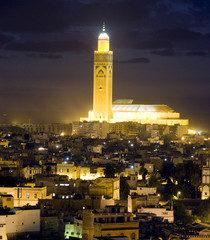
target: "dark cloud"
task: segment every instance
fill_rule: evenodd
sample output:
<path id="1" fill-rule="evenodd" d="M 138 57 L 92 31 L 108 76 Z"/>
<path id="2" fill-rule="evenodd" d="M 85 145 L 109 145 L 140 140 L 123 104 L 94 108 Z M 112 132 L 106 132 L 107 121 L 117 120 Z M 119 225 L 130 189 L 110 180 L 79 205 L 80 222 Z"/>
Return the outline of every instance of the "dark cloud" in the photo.
<path id="1" fill-rule="evenodd" d="M 0 59 L 7 59 L 9 57 L 2 55 L 0 55 Z"/>
<path id="2" fill-rule="evenodd" d="M 65 13 L 65 1 L 63 0 L 30 0 L 31 1 L 25 0 L 18 0 L 20 1 L 12 0 L 6 1 L 1 1 L 0 6 L 0 29 L 3 31 L 7 31 L 19 33 L 28 32 L 48 32 L 61 31 L 67 28 L 69 24 L 62 16 L 62 12 Z M 70 4 L 67 5 L 70 7 Z"/>
<path id="3" fill-rule="evenodd" d="M 183 40 L 189 40 L 197 39 L 202 36 L 202 34 L 198 32 L 193 31 L 183 28 L 176 28 L 172 29 L 162 29 L 157 31 L 156 34 L 155 34 L 158 39 L 165 39 L 170 41 Z"/>
<path id="4" fill-rule="evenodd" d="M 207 56 L 209 53 L 206 51 L 189 51 L 184 54 L 187 56 Z"/>
<path id="5" fill-rule="evenodd" d="M 4 3 L 7 1 L 0 2 L 0 28 L 4 31 L 11 31 L 20 33 L 27 32 L 39 33 L 48 32 L 62 32 L 73 26 L 85 26 L 95 24 L 97 22 L 102 22 L 103 20 L 111 22 L 125 23 L 129 21 L 138 20 L 149 14 L 150 10 L 155 6 L 158 1 L 156 0 L 134 0 L 130 1 L 124 0 L 117 0 L 113 1 L 109 0 L 104 1 L 102 0 L 87 1 L 63 0 L 22 0 L 18 1 L 14 0 L 10 0 L 9 3 Z"/>
<path id="6" fill-rule="evenodd" d="M 2 47 L 6 44 L 7 44 L 15 39 L 14 37 L 7 34 L 1 33 L 0 34 L 0 47 Z"/>
<path id="7" fill-rule="evenodd" d="M 163 56 L 174 56 L 175 54 L 175 50 L 173 49 L 160 49 L 162 50 L 157 50 L 150 52 L 153 54 Z"/>
<path id="8" fill-rule="evenodd" d="M 48 53 L 50 54 L 27 54 L 26 56 L 30 58 L 38 58 L 41 59 L 39 58 L 43 59 L 41 58 L 48 59 L 59 59 L 63 58 L 63 55 L 59 54 L 54 54 Z"/>
<path id="9" fill-rule="evenodd" d="M 132 58 L 134 59 L 122 60 L 117 60 L 113 62 L 117 63 L 148 63 L 151 61 L 147 58 Z"/>
<path id="10" fill-rule="evenodd" d="M 6 48 L 7 50 L 20 51 L 39 52 L 77 52 L 75 53 L 90 52 L 91 50 L 91 48 L 87 43 L 76 40 L 70 40 L 66 41 L 62 41 L 42 42 L 16 42 L 11 44 Z"/>
<path id="11" fill-rule="evenodd" d="M 154 49 L 158 49 L 171 48 L 173 47 L 171 42 L 170 41 L 158 40 L 152 40 L 148 41 L 140 42 L 137 46 L 137 48 L 142 49 L 150 50 Z"/>

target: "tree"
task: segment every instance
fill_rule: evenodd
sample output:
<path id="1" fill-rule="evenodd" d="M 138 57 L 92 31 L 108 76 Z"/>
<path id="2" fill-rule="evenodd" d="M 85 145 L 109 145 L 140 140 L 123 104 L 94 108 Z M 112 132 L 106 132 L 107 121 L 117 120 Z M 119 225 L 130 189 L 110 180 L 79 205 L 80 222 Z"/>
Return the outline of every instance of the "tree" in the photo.
<path id="1" fill-rule="evenodd" d="M 108 178 L 114 178 L 116 173 L 116 171 L 112 164 L 108 163 L 106 166 L 106 167 L 104 171 L 105 177 Z"/>
<path id="2" fill-rule="evenodd" d="M 142 180 L 145 180 L 145 178 L 148 172 L 146 168 L 145 169 L 143 165 L 139 170 L 139 175 L 142 175 Z"/>
<path id="3" fill-rule="evenodd" d="M 129 184 L 128 184 L 126 179 L 125 177 L 121 177 L 120 180 L 120 199 L 123 200 L 127 200 L 130 190 Z"/>
<path id="4" fill-rule="evenodd" d="M 179 222 L 185 224 L 191 224 L 192 222 L 192 217 L 187 214 L 186 211 L 185 207 L 182 203 L 176 202 L 174 204 L 174 218 L 175 222 Z"/>
<path id="5" fill-rule="evenodd" d="M 186 176 L 190 181 L 191 185 L 194 187 L 195 193 L 195 197 L 197 197 L 198 193 L 198 187 L 201 183 L 201 171 L 200 167 L 196 164 L 194 164 L 191 162 L 190 162 L 185 165 L 186 175 Z"/>
<path id="6" fill-rule="evenodd" d="M 154 173 L 153 172 L 150 176 L 148 183 L 149 187 L 157 187 L 161 184 L 159 176 L 158 176 Z"/>
<path id="7" fill-rule="evenodd" d="M 209 222 L 210 220 L 210 199 L 205 200 L 201 201 L 198 207 L 193 210 L 193 213 L 194 217 L 202 221 L 203 222 Z"/>

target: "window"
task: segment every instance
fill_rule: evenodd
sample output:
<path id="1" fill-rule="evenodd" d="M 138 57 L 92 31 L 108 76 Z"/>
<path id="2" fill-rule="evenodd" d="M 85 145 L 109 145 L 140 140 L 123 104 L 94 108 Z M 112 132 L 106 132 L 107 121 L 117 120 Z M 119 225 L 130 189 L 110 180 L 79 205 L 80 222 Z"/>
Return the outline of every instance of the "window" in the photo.
<path id="1" fill-rule="evenodd" d="M 11 198 L 7 198 L 7 201 L 11 201 Z"/>
<path id="2" fill-rule="evenodd" d="M 63 169 L 58 170 L 62 173 L 63 171 Z"/>
<path id="3" fill-rule="evenodd" d="M 35 224 L 35 222 L 32 223 Z"/>
<path id="4" fill-rule="evenodd" d="M 35 192 L 34 197 L 35 198 L 37 198 L 37 194 Z"/>
<path id="5" fill-rule="evenodd" d="M 26 197 L 29 198 L 30 196 L 29 192 L 28 194 L 27 192 Z"/>
<path id="6" fill-rule="evenodd" d="M 67 172 L 69 172 L 69 169 L 67 169 Z"/>

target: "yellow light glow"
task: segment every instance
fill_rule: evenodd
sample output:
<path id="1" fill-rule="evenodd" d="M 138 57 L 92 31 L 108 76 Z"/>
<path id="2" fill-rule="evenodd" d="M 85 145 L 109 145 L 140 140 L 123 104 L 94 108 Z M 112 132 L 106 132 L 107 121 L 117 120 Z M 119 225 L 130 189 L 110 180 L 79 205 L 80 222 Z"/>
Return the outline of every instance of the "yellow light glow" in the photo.
<path id="1" fill-rule="evenodd" d="M 194 135 L 198 132 L 197 131 L 192 129 L 188 129 L 188 134 L 193 135 Z"/>
<path id="2" fill-rule="evenodd" d="M 66 134 L 63 132 L 61 132 L 60 136 L 64 136 Z"/>

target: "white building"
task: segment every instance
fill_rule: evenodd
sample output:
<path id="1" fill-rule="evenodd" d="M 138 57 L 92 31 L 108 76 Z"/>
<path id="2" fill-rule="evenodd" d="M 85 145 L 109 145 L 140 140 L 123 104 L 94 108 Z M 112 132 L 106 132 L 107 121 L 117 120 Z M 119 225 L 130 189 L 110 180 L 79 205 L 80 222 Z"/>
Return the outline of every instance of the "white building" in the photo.
<path id="1" fill-rule="evenodd" d="M 33 233 L 39 233 L 40 231 L 40 209 L 20 208 L 14 209 L 16 208 L 12 209 L 12 215 L 11 213 L 6 215 L 0 215 L 0 239 L 5 240 L 7 240 L 9 236 L 10 237 L 15 237 L 19 235 L 27 233 L 28 237 L 29 236 Z"/>
<path id="2" fill-rule="evenodd" d="M 206 167 L 205 165 L 202 169 L 202 193 L 201 197 L 204 201 L 204 199 L 208 199 L 210 196 L 210 159 L 209 157 L 206 161 Z"/>
<path id="3" fill-rule="evenodd" d="M 166 210 L 165 208 L 155 207 L 152 208 L 148 207 L 142 207 L 138 209 L 138 212 L 141 213 L 150 213 L 154 214 L 158 217 L 164 218 L 163 219 L 163 221 L 167 220 L 168 222 L 173 223 L 174 221 L 174 214 L 173 210 Z"/>
<path id="4" fill-rule="evenodd" d="M 137 187 L 137 189 L 135 190 L 130 190 L 130 196 L 133 192 L 138 194 L 139 195 L 143 195 L 156 194 L 157 190 L 157 188 L 155 187 Z"/>

